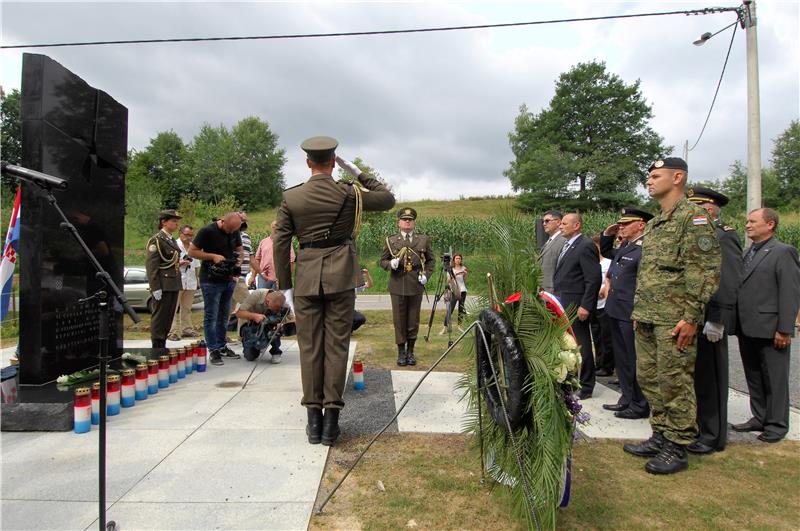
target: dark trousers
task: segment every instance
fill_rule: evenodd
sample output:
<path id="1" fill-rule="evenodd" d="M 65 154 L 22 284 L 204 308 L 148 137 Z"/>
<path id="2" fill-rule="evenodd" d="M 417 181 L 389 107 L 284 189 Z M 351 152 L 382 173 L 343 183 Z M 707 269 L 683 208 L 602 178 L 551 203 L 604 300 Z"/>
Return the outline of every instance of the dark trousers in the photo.
<path id="1" fill-rule="evenodd" d="M 592 345 L 590 325 L 591 316 L 585 321 L 575 320 L 572 327 L 576 340 L 580 347 L 582 363 L 581 361 L 580 375 L 581 391 L 584 393 L 592 393 L 595 385 L 595 368 Z"/>
<path id="2" fill-rule="evenodd" d="M 150 332 L 151 330 L 151 341 L 156 342 L 165 341 L 171 327 L 176 312 L 178 301 L 178 291 L 163 291 L 161 299 L 155 302 L 155 309 L 151 317 Z M 154 342 L 153 347 L 166 346 L 163 344 L 156 345 Z"/>
<path id="3" fill-rule="evenodd" d="M 308 408 L 328 408 L 339 409 L 344 406 L 343 395 L 347 372 L 347 364 L 355 300 L 355 291 L 351 289 L 344 292 L 308 297 L 299 295 L 294 298 L 297 329 L 297 339 L 300 353 L 301 376 L 303 391 L 302 405 Z"/>
<path id="4" fill-rule="evenodd" d="M 395 344 L 402 345 L 411 340 L 416 340 L 419 328 L 420 312 L 422 298 L 422 294 L 409 296 L 390 294 L 393 314 L 393 321 L 395 333 Z"/>
<path id="5" fill-rule="evenodd" d="M 458 305 L 458 315 L 457 322 L 459 326 L 462 324 L 463 318 L 466 312 L 465 307 L 465 303 L 467 295 L 467 291 L 463 291 L 457 296 L 451 294 L 449 302 L 449 315 L 452 316 L 455 312 L 456 305 Z M 449 326 L 448 313 L 445 314 L 444 326 Z"/>
<path id="6" fill-rule="evenodd" d="M 721 340 L 715 343 L 709 341 L 701 331 L 697 338 L 697 358 L 695 364 L 695 391 L 697 403 L 697 421 L 699 432 L 698 440 L 704 444 L 716 449 L 721 450 L 725 448 L 727 440 L 728 370 L 728 336 L 724 334 Z"/>
<path id="7" fill-rule="evenodd" d="M 649 411 L 648 403 L 639 385 L 636 374 L 636 356 L 635 335 L 632 322 L 609 318 L 615 365 L 621 392 L 619 404 L 624 405 L 638 413 L 643 413 Z"/>
<path id="8" fill-rule="evenodd" d="M 355 331 L 368 321 L 367 320 L 363 313 L 359 312 L 360 311 L 355 310 L 353 316 L 352 331 Z"/>
<path id="9" fill-rule="evenodd" d="M 591 314 L 590 324 L 595 354 L 595 364 L 597 369 L 604 369 L 609 372 L 613 372 L 615 364 L 614 355 L 612 344 L 610 317 L 605 313 L 604 309 L 599 309 Z"/>
<path id="10" fill-rule="evenodd" d="M 752 414 L 764 426 L 764 431 L 784 437 L 788 430 L 789 414 L 789 387 L 790 347 L 775 349 L 773 339 L 751 338 L 740 334 L 738 338 L 743 365 L 750 398 L 750 406 Z"/>

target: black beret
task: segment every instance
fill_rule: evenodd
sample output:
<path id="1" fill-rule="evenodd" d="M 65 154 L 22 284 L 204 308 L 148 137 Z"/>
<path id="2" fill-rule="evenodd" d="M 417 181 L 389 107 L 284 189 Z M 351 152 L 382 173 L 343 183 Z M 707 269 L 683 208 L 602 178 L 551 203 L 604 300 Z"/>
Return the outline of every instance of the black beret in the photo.
<path id="1" fill-rule="evenodd" d="M 308 158 L 313 162 L 319 163 L 331 161 L 334 158 L 335 150 L 338 146 L 338 141 L 332 137 L 322 136 L 318 136 L 307 139 L 301 143 L 301 147 L 307 154 Z"/>
<path id="2" fill-rule="evenodd" d="M 712 203 L 720 207 L 724 206 L 729 202 L 729 198 L 723 194 L 706 187 L 690 187 L 686 193 L 688 200 L 697 204 Z"/>
<path id="3" fill-rule="evenodd" d="M 622 210 L 622 214 L 620 218 L 617 222 L 619 224 L 624 224 L 635 221 L 642 221 L 646 222 L 653 218 L 654 216 L 648 212 L 637 208 L 631 207 L 624 207 Z"/>
<path id="4" fill-rule="evenodd" d="M 408 207 L 400 209 L 397 213 L 397 219 L 406 219 L 415 220 L 417 216 L 417 212 L 413 208 Z"/>
<path id="5" fill-rule="evenodd" d="M 648 172 L 661 168 L 688 171 L 688 166 L 686 162 L 681 158 L 675 157 L 667 157 L 656 161 L 649 167 Z"/>

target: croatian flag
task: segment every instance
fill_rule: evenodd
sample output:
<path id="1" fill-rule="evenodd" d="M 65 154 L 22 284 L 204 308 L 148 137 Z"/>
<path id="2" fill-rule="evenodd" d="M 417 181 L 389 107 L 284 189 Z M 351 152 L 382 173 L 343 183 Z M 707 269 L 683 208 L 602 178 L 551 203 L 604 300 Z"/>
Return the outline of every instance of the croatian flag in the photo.
<path id="1" fill-rule="evenodd" d="M 19 186 L 17 190 L 14 206 L 3 249 L 2 260 L 0 267 L 0 284 L 2 287 L 2 295 L 0 298 L 0 321 L 4 318 L 8 312 L 13 282 L 13 277 L 16 260 L 15 246 L 19 240 L 20 230 L 20 208 L 21 186 Z"/>

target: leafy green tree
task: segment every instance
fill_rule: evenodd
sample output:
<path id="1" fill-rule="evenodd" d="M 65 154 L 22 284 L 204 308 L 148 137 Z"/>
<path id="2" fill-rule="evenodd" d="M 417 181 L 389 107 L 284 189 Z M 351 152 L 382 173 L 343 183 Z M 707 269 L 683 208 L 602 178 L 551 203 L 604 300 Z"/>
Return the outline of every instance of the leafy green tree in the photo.
<path id="1" fill-rule="evenodd" d="M 607 71 L 604 62 L 580 63 L 561 75 L 556 83 L 555 94 L 547 107 L 535 115 L 523 104 L 513 130 L 509 135 L 510 145 L 515 158 L 505 172 L 515 190 L 523 192 L 518 202 L 523 208 L 539 210 L 552 207 L 588 209 L 593 208 L 617 208 L 625 204 L 638 201 L 634 189 L 646 180 L 646 168 L 656 157 L 672 150 L 663 144 L 663 139 L 647 125 L 652 116 L 651 108 L 642 95 L 639 80 L 629 86 L 617 75 Z"/>
<path id="2" fill-rule="evenodd" d="M 786 200 L 786 205 L 790 205 L 796 208 L 800 208 L 800 124 L 799 120 L 793 120 L 786 129 L 775 141 L 771 160 L 776 179 L 779 183 L 781 197 Z"/>
<path id="3" fill-rule="evenodd" d="M 234 179 L 235 149 L 233 140 L 228 130 L 222 125 L 216 128 L 205 123 L 192 142 L 189 160 L 189 172 L 192 177 L 198 198 L 206 202 L 217 203 L 227 196 L 234 196 L 238 186 Z"/>
<path id="4" fill-rule="evenodd" d="M 7 96 L 0 87 L 0 154 L 3 160 L 12 164 L 20 164 L 22 157 L 20 102 L 20 90 L 14 89 Z M 3 194 L 13 197 L 17 187 L 16 182 L 13 178 L 2 176 Z"/>
<path id="5" fill-rule="evenodd" d="M 126 227 L 131 229 L 135 233 L 142 236 L 154 235 L 157 229 L 158 214 L 162 207 L 162 197 L 158 190 L 158 185 L 147 172 L 146 168 L 142 161 L 142 154 L 131 150 L 128 155 L 129 164 L 125 179 L 125 207 Z"/>
<path id="6" fill-rule="evenodd" d="M 173 131 L 159 132 L 150 142 L 147 148 L 140 152 L 134 152 L 129 161 L 129 168 L 125 179 L 132 179 L 141 181 L 141 177 L 147 177 L 147 183 L 152 184 L 163 202 L 163 206 L 167 208 L 176 208 L 182 196 L 193 193 L 194 187 L 187 171 L 186 161 L 188 157 L 187 148 L 181 138 Z"/>
<path id="7" fill-rule="evenodd" d="M 731 213 L 744 213 L 746 209 L 747 197 L 747 169 L 741 161 L 737 160 L 730 166 L 730 175 L 720 183 L 711 183 L 707 185 L 717 190 L 717 188 L 729 198 L 729 202 L 725 209 Z M 762 202 L 765 207 L 778 208 L 785 206 L 790 198 L 784 197 L 776 171 L 771 168 L 762 168 Z"/>
<path id="8" fill-rule="evenodd" d="M 231 134 L 235 154 L 233 171 L 236 187 L 234 197 L 240 202 L 252 209 L 265 206 L 273 207 L 279 204 L 285 184 L 282 168 L 286 162 L 285 150 L 278 147 L 278 136 L 270 130 L 269 125 L 257 117 L 251 116 L 240 121 L 233 128 Z"/>

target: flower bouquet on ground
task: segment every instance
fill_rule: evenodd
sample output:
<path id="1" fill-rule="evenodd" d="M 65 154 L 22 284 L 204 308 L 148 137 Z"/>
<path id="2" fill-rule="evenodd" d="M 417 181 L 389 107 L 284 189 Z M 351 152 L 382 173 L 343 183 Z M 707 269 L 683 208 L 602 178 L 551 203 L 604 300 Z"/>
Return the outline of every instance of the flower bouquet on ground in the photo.
<path id="1" fill-rule="evenodd" d="M 479 436 L 474 441 L 476 446 L 483 442 L 488 474 L 511 489 L 514 512 L 532 528 L 555 528 L 556 509 L 567 502 L 572 443 L 577 422 L 587 421 L 580 413 L 581 406 L 574 394 L 579 388 L 580 353 L 569 328 L 570 318 L 552 296 L 539 290 L 539 269 L 529 227 L 518 215 L 506 214 L 493 220 L 494 246 L 488 258 L 488 295 L 469 311 L 478 316 L 475 342 L 466 347 L 475 355 L 475 365 L 459 382 L 469 402 L 465 431 Z"/>

